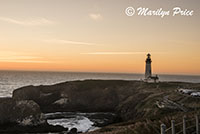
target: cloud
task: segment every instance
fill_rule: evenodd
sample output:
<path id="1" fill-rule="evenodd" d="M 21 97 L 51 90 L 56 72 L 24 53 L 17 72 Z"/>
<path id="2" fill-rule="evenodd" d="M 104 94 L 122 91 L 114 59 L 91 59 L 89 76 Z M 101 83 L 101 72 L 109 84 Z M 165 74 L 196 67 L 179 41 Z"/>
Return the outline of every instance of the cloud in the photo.
<path id="1" fill-rule="evenodd" d="M 6 17 L 0 17 L 0 20 L 3 21 L 10 23 L 21 25 L 28 26 L 34 26 L 45 25 L 54 24 L 54 22 L 45 18 L 33 18 L 35 19 L 31 18 L 33 19 L 19 20 L 15 19 Z"/>
<path id="2" fill-rule="evenodd" d="M 40 60 L 21 60 L 17 59 L 19 60 L 13 59 L 0 59 L 0 62 L 6 62 L 19 63 L 50 63 L 50 61 Z"/>
<path id="3" fill-rule="evenodd" d="M 89 55 L 129 55 L 142 54 L 146 54 L 146 52 L 91 52 L 87 53 L 82 53 L 80 54 Z"/>
<path id="4" fill-rule="evenodd" d="M 94 20 L 97 21 L 104 19 L 103 18 L 101 14 L 96 14 L 92 13 L 88 15 L 90 16 L 89 17 Z"/>
<path id="5" fill-rule="evenodd" d="M 49 40 L 44 40 L 45 42 L 57 44 L 66 44 L 79 45 L 93 46 L 94 46 L 98 45 L 94 43 L 82 42 L 76 41 L 66 40 L 52 39 Z"/>
<path id="6" fill-rule="evenodd" d="M 12 52 L 8 51 L 10 52 L 5 51 L 1 51 L 0 54 L 0 62 L 16 62 L 31 63 L 48 63 L 51 61 L 43 60 L 43 57 L 35 56 L 33 56 L 23 53 Z"/>

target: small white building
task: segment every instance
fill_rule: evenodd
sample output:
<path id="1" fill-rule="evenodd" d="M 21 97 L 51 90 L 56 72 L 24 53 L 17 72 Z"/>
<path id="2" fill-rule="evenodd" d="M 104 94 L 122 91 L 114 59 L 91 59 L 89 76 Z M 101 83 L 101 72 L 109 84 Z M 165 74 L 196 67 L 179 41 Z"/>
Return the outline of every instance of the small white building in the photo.
<path id="1" fill-rule="evenodd" d="M 159 78 L 157 75 L 155 76 L 152 75 L 152 70 L 151 66 L 152 60 L 151 61 L 151 56 L 148 52 L 146 60 L 145 63 L 146 61 L 145 72 L 145 80 L 144 78 L 145 82 L 156 82 L 154 83 L 158 82 Z"/>

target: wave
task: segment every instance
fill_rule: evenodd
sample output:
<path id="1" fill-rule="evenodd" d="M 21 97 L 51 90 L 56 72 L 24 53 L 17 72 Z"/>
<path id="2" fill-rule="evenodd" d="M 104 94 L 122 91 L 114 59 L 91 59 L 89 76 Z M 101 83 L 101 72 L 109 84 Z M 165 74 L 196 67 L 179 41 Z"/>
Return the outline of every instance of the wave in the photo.
<path id="1" fill-rule="evenodd" d="M 69 129 L 69 130 L 73 128 L 77 128 L 78 130 L 78 132 L 84 132 L 93 131 L 99 128 L 92 125 L 94 125 L 94 122 L 93 122 L 89 119 L 87 117 L 81 116 L 77 116 L 73 118 L 69 118 L 53 119 L 48 119 L 47 122 L 52 125 L 60 125 L 64 127 Z"/>

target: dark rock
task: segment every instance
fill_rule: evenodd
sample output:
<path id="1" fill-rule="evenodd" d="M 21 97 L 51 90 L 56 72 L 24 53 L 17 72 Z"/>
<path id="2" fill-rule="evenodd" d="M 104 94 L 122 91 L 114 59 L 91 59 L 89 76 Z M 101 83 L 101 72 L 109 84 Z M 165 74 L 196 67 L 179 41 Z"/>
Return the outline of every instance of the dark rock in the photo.
<path id="1" fill-rule="evenodd" d="M 9 134 L 11 133 L 16 134 L 20 133 L 18 134 L 25 133 L 42 133 L 57 132 L 67 132 L 68 130 L 68 129 L 61 126 L 56 126 L 45 124 L 34 126 L 23 126 L 16 124 L 3 124 L 5 125 L 0 125 L 0 133 L 3 134 Z"/>
<path id="2" fill-rule="evenodd" d="M 11 98 L 0 98 L 0 133 L 6 133 L 4 134 L 13 133 L 36 133 L 58 132 L 67 131 L 67 129 L 61 126 L 53 126 L 48 124 L 45 118 L 43 113 L 42 113 L 38 104 L 31 100 L 15 100 Z"/>
<path id="3" fill-rule="evenodd" d="M 31 86 L 20 88 L 14 91 L 13 94 L 13 98 L 17 100 L 33 100 L 40 105 L 42 111 L 45 112 L 68 111 L 95 112 L 97 111 L 100 112 L 114 112 L 116 107 L 119 103 L 120 99 L 124 97 L 121 93 L 124 88 L 130 82 L 126 81 L 93 81 L 87 80 L 89 81 L 79 81 L 69 82 L 58 84 L 51 86 Z"/>
<path id="4" fill-rule="evenodd" d="M 9 98 L 5 98 L 7 99 L 1 99 L 0 104 L 0 124 L 11 123 L 16 123 L 22 125 L 34 125 L 32 126 L 40 125 L 46 123 L 46 121 L 43 117 L 43 115 L 41 112 L 40 108 L 38 104 L 31 100 L 25 100 L 17 101 L 13 99 Z"/>
<path id="5" fill-rule="evenodd" d="M 33 100 L 41 106 L 45 106 L 50 105 L 56 101 L 60 98 L 60 92 L 55 90 L 44 91 L 46 90 L 44 89 L 43 91 L 43 86 L 37 86 L 39 87 L 31 86 L 26 86 L 28 87 L 23 87 L 19 89 L 13 91 L 13 98 L 16 100 Z"/>
<path id="6" fill-rule="evenodd" d="M 91 121 L 95 123 L 94 124 L 93 126 L 99 127 L 103 127 L 108 125 L 110 124 L 117 123 L 121 121 L 121 117 L 120 119 L 119 116 L 115 114 L 111 113 L 93 113 L 91 114 L 86 114 L 85 116 L 91 120 Z"/>
<path id="7" fill-rule="evenodd" d="M 77 128 L 73 128 L 66 134 L 78 134 L 78 132 Z"/>

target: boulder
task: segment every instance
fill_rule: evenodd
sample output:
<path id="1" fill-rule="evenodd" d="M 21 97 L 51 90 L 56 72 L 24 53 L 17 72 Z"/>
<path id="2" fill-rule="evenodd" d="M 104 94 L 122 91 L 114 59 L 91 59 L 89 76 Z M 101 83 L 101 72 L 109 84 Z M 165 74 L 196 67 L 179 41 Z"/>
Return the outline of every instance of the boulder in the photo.
<path id="1" fill-rule="evenodd" d="M 1 99 L 0 104 L 0 124 L 10 123 L 14 123 L 26 126 L 26 125 L 30 125 L 34 126 L 44 124 L 46 123 L 46 121 L 42 113 L 41 112 L 40 108 L 38 104 L 31 100 L 25 100 L 17 101 L 13 99 L 9 98 L 5 98 L 7 99 Z"/>
<path id="2" fill-rule="evenodd" d="M 58 132 L 67 132 L 68 129 L 61 126 L 57 126 L 49 125 L 46 120 L 43 113 L 42 113 L 38 104 L 31 100 L 17 100 L 10 98 L 0 98 L 0 133 L 39 133 Z"/>
<path id="3" fill-rule="evenodd" d="M 73 128 L 66 134 L 78 134 L 78 132 L 77 128 Z"/>

